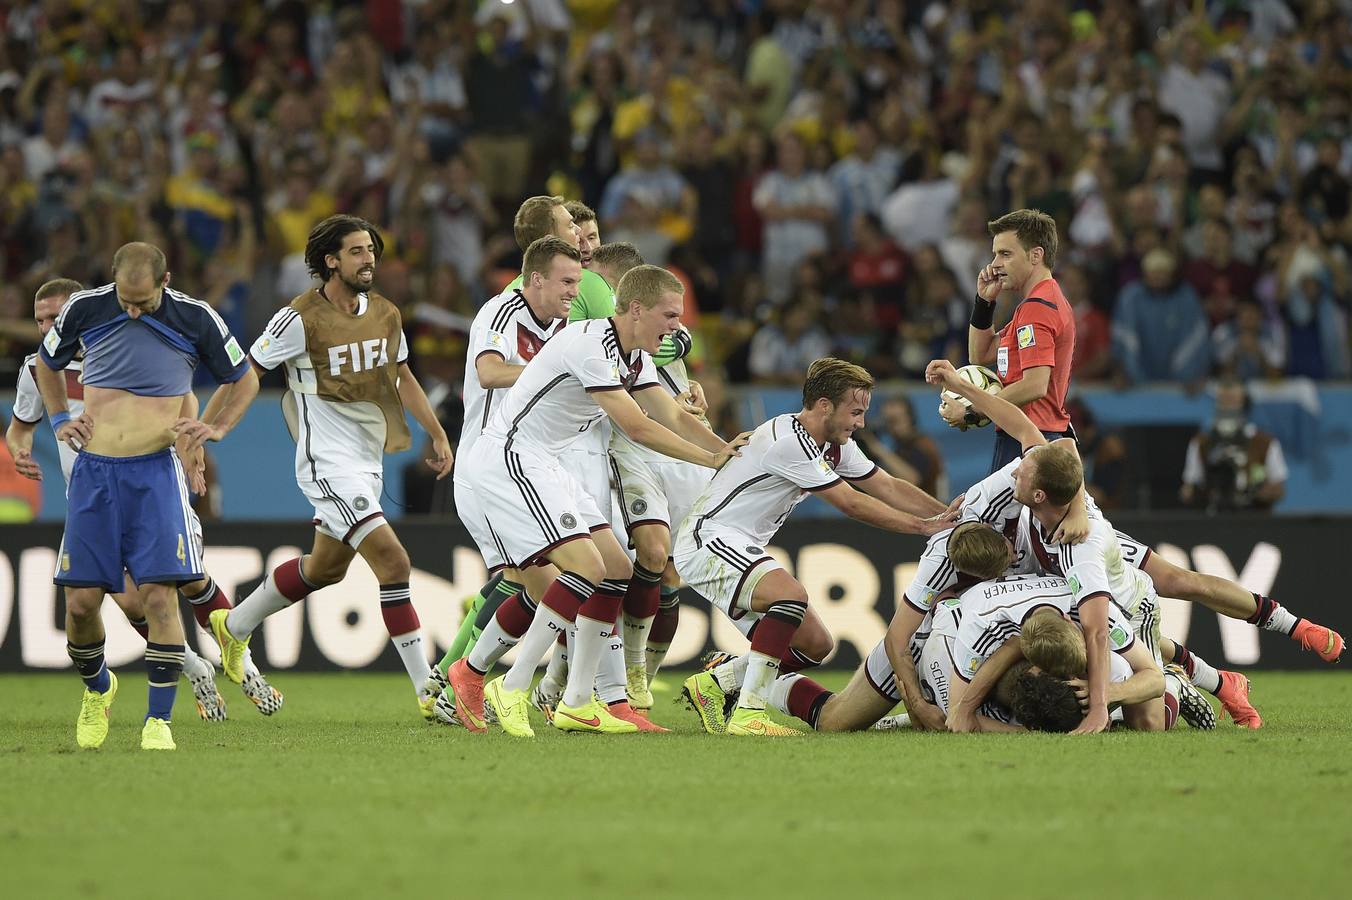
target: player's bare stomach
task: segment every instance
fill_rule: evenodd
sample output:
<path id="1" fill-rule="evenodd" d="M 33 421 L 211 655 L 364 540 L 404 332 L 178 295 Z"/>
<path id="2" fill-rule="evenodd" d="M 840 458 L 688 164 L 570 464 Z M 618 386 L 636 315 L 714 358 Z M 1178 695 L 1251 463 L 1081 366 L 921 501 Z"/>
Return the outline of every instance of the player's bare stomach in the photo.
<path id="1" fill-rule="evenodd" d="M 136 395 L 123 390 L 85 386 L 85 411 L 93 421 L 92 436 L 84 448 L 93 454 L 112 457 L 129 457 L 155 453 L 172 445 L 175 438 L 173 427 L 179 416 L 182 403 L 182 397 L 151 397 Z"/>

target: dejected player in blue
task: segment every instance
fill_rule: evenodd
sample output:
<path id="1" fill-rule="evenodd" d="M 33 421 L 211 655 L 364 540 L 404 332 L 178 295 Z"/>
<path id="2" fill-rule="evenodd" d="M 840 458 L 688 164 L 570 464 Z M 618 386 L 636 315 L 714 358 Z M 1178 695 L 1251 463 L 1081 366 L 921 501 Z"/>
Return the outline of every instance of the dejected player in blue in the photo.
<path id="1" fill-rule="evenodd" d="M 117 680 L 104 661 L 104 629 L 100 613 L 104 593 L 122 590 L 124 570 L 143 591 L 149 633 L 146 654 L 150 701 L 141 737 L 142 749 L 175 750 L 169 723 L 184 655 L 184 633 L 177 602 L 177 585 L 202 579 L 202 563 L 192 538 L 189 510 L 189 478 L 179 454 L 192 457 L 206 440 L 220 440 L 237 422 L 258 391 L 257 377 L 223 321 L 207 304 L 167 287 L 170 278 L 163 251 L 147 243 L 128 243 L 113 255 L 113 283 L 72 294 L 43 342 L 35 377 L 57 437 L 79 451 L 70 479 L 65 535 L 54 580 L 66 590 L 68 652 L 87 687 L 75 733 L 81 748 L 98 748 L 107 737 L 109 711 L 117 691 Z M 180 409 L 199 361 L 221 382 L 199 420 L 180 417 Z M 70 417 L 63 370 L 80 350 L 84 356 L 84 414 Z"/>

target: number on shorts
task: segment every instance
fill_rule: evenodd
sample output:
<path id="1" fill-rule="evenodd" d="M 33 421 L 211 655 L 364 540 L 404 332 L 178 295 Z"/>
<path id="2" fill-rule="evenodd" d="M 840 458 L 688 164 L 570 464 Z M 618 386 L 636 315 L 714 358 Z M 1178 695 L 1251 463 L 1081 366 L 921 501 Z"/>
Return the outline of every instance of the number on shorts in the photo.
<path id="1" fill-rule="evenodd" d="M 184 535 L 181 532 L 178 536 L 176 556 L 181 565 L 186 562 L 185 543 Z"/>

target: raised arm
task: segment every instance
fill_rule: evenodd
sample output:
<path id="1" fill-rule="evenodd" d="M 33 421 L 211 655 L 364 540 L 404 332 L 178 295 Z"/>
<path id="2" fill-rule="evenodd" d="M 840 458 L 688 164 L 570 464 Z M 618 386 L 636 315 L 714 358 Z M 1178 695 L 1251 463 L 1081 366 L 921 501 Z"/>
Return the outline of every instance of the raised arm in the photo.
<path id="1" fill-rule="evenodd" d="M 968 351 L 970 363 L 988 366 L 996 361 L 998 341 L 993 326 L 993 321 L 996 303 L 1001 292 L 1000 279 L 989 264 L 980 271 L 977 280 L 973 311 L 969 322 Z"/>
<path id="2" fill-rule="evenodd" d="M 973 410 L 988 418 L 1012 437 L 1019 441 L 1024 449 L 1047 444 L 1047 440 L 1020 408 L 999 396 L 989 394 L 959 377 L 951 363 L 946 360 L 934 360 L 929 363 L 926 370 L 926 381 L 962 396 L 970 402 Z"/>

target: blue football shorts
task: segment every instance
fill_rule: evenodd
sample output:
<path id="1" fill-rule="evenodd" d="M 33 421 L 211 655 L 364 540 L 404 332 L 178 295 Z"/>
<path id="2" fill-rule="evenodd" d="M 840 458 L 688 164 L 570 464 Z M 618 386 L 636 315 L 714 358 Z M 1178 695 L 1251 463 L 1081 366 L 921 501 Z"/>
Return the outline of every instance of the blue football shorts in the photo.
<path id="1" fill-rule="evenodd" d="M 101 587 L 110 592 L 123 591 L 125 570 L 138 586 L 150 583 L 180 584 L 203 579 L 201 548 L 195 540 L 186 475 L 174 450 L 167 449 L 152 454 L 121 458 L 81 452 L 74 463 L 68 490 L 68 508 L 64 539 L 54 579 L 56 584 L 73 587 Z"/>

